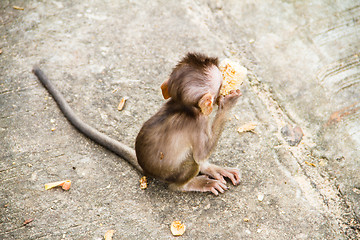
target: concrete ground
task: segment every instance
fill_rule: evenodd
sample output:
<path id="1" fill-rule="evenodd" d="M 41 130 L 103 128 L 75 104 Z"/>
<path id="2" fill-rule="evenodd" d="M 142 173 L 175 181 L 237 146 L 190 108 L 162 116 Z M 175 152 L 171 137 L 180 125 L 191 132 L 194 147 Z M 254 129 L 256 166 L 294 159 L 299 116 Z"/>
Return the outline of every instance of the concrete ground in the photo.
<path id="1" fill-rule="evenodd" d="M 228 1 L 120 1 L 114 0 L 74 1 L 13 1 L 1 0 L 0 6 L 0 239 L 101 239 L 108 230 L 115 230 L 113 239 L 173 239 L 169 227 L 172 221 L 180 220 L 188 227 L 181 239 L 360 239 L 360 40 L 360 4 L 356 0 L 270 1 L 266 0 Z M 167 77 L 176 63 L 187 51 L 197 51 L 221 58 L 228 57 L 236 59 L 249 69 L 249 76 L 242 88 L 243 95 L 233 112 L 211 161 L 221 165 L 241 168 L 242 183 L 219 196 L 203 193 L 172 192 L 161 182 L 151 181 L 147 190 L 139 189 L 139 177 L 130 166 L 117 156 L 92 142 L 76 131 L 63 116 L 53 100 L 31 72 L 32 66 L 37 63 L 58 87 L 81 118 L 103 132 L 133 147 L 135 138 L 142 124 L 164 103 L 159 86 Z M 299 145 L 291 146 L 280 131 L 287 125 L 300 127 L 305 135 Z M 70 191 L 59 189 L 44 190 L 44 183 L 68 179 L 73 182 Z M 254 132 L 236 133 L 237 127 L 250 122 L 258 123 Z M 117 111 L 117 104 L 124 95 L 129 98 L 123 111 Z"/>

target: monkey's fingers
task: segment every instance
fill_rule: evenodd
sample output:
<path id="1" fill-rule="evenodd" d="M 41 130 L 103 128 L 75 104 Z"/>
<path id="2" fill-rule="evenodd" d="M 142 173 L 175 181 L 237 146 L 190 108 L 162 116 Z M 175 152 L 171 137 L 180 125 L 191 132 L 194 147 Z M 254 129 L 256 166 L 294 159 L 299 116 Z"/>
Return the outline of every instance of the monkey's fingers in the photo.
<path id="1" fill-rule="evenodd" d="M 206 181 L 203 187 L 205 191 L 210 191 L 216 195 L 218 195 L 219 191 L 220 193 L 224 193 L 226 189 L 227 191 L 228 189 L 226 182 L 224 183 L 218 180 L 210 179 L 209 177 L 205 176 L 203 177 L 207 180 Z"/>
<path id="2" fill-rule="evenodd" d="M 223 103 L 225 97 L 223 95 L 219 95 L 216 100 L 215 103 L 219 106 L 221 106 Z"/>
<path id="3" fill-rule="evenodd" d="M 226 184 L 226 180 L 223 178 L 225 177 L 229 178 L 235 186 L 236 185 L 240 183 L 240 173 L 238 169 L 232 168 L 225 168 L 217 166 L 213 164 L 206 164 L 201 167 L 201 173 L 205 174 L 217 180 L 218 180 L 224 184 Z"/>
<path id="4" fill-rule="evenodd" d="M 201 169 L 201 171 L 202 173 L 215 179 L 218 180 L 224 184 L 226 184 L 226 181 L 222 175 L 220 171 L 223 169 L 219 167 L 214 165 L 209 165 L 206 167 Z"/>
<path id="5" fill-rule="evenodd" d="M 232 108 L 236 103 L 240 97 L 242 95 L 240 90 L 230 90 L 232 91 L 228 94 L 224 96 L 219 96 L 217 100 L 219 108 L 219 110 L 222 109 L 226 109 L 228 110 Z"/>
<path id="6" fill-rule="evenodd" d="M 221 181 L 209 178 L 207 175 L 199 175 L 183 186 L 180 187 L 175 185 L 171 185 L 177 190 L 190 191 L 211 192 L 216 195 L 220 194 L 218 192 L 222 193 L 226 190 L 228 190 L 228 188 L 226 184 L 221 182 Z"/>
<path id="7" fill-rule="evenodd" d="M 212 173 L 208 175 L 216 179 L 217 180 L 218 180 L 224 184 L 226 184 L 226 180 L 224 178 L 220 173 L 217 172 L 213 173 Z"/>
<path id="8" fill-rule="evenodd" d="M 240 177 L 241 179 L 240 172 L 238 169 L 232 168 L 226 168 L 225 171 L 226 171 L 226 175 L 223 176 L 230 178 L 229 179 L 232 181 L 233 185 L 238 185 L 240 182 Z"/>
<path id="9" fill-rule="evenodd" d="M 241 95 L 242 97 L 242 94 L 240 90 L 238 89 L 236 90 L 231 90 L 229 94 L 225 96 L 226 99 L 230 99 L 234 101 L 235 100 L 237 100 Z"/>
<path id="10" fill-rule="evenodd" d="M 211 188 L 211 192 L 217 196 L 218 195 L 218 191 L 214 188 Z"/>
<path id="11" fill-rule="evenodd" d="M 224 190 L 228 190 L 228 187 L 226 186 L 227 185 L 219 181 L 216 181 L 214 185 L 210 190 L 210 191 L 216 195 L 218 195 L 218 192 L 223 193 L 226 191 Z"/>
<path id="12" fill-rule="evenodd" d="M 241 180 L 241 175 L 239 171 L 235 174 L 235 178 L 237 182 L 237 184 L 240 184 Z"/>
<path id="13" fill-rule="evenodd" d="M 233 184 L 234 185 L 236 185 L 240 183 L 238 179 L 237 180 L 236 175 L 230 175 L 229 177 Z"/>
<path id="14" fill-rule="evenodd" d="M 229 178 L 233 184 L 234 185 L 238 185 L 240 182 L 240 171 L 238 169 L 234 168 L 221 168 L 223 169 L 219 170 L 219 174 L 220 174 L 225 177 Z"/>

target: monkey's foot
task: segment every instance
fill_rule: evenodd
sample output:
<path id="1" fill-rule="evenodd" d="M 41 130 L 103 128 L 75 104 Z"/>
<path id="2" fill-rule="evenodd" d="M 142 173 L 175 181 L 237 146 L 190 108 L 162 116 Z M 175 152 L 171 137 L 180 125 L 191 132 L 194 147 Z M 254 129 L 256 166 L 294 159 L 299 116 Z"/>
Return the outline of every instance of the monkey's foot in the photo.
<path id="1" fill-rule="evenodd" d="M 224 177 L 228 178 L 232 181 L 233 185 L 238 185 L 240 182 L 241 175 L 239 169 L 233 168 L 226 168 L 220 167 L 216 165 L 207 163 L 205 163 L 201 165 L 200 170 L 201 173 L 209 176 L 222 182 L 226 184 Z"/>
<path id="2" fill-rule="evenodd" d="M 181 187 L 171 183 L 170 187 L 175 190 L 186 191 L 210 192 L 211 192 L 216 195 L 220 193 L 224 193 L 225 190 L 229 190 L 225 183 L 222 182 L 218 180 L 212 179 L 205 175 L 200 175 L 196 177 L 195 177 L 189 182 L 182 186 Z"/>

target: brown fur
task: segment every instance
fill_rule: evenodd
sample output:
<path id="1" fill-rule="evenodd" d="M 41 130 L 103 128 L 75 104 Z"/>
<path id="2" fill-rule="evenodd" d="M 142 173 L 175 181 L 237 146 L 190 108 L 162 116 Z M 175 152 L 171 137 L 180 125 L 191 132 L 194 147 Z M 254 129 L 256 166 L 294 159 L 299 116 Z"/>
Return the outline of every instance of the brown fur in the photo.
<path id="1" fill-rule="evenodd" d="M 216 194 L 227 189 L 223 176 L 229 177 L 235 186 L 240 180 L 240 174 L 238 170 L 218 167 L 207 163 L 207 159 L 215 147 L 225 123 L 227 114 L 240 95 L 240 92 L 234 92 L 225 98 L 218 94 L 222 79 L 220 72 L 217 66 L 218 62 L 217 58 L 209 58 L 200 54 L 188 54 L 174 69 L 169 78 L 163 85 L 166 93 L 163 94 L 171 97 L 158 112 L 145 123 L 137 137 L 135 146 L 138 162 L 146 174 L 169 183 L 172 189 L 187 191 L 210 191 Z M 206 94 L 212 111 L 215 99 L 218 99 L 219 108 L 211 125 L 209 117 L 198 105 Z M 207 176 L 197 176 L 201 172 Z"/>

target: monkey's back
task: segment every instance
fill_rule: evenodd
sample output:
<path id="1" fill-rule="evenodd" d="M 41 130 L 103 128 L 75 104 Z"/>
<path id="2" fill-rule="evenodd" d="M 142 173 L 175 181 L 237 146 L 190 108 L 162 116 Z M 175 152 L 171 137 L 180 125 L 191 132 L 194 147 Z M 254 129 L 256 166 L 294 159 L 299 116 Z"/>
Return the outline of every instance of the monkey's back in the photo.
<path id="1" fill-rule="evenodd" d="M 192 134 L 198 127 L 195 120 L 196 116 L 191 109 L 180 107 L 175 103 L 170 100 L 153 116 L 144 124 L 136 139 L 135 148 L 138 162 L 146 174 L 171 183 L 171 179 L 179 179 L 179 170 L 184 168 L 184 164 L 189 166 L 193 169 L 196 164 L 192 156 Z"/>

